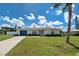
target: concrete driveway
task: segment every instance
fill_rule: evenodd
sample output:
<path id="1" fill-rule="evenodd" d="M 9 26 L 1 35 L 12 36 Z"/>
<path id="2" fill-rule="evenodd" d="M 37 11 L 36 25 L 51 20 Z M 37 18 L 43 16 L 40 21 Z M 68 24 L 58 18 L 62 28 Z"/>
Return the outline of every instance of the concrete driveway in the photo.
<path id="1" fill-rule="evenodd" d="M 7 53 L 15 46 L 22 40 L 27 36 L 17 36 L 3 41 L 0 41 L 0 56 L 5 56 L 6 52 Z"/>

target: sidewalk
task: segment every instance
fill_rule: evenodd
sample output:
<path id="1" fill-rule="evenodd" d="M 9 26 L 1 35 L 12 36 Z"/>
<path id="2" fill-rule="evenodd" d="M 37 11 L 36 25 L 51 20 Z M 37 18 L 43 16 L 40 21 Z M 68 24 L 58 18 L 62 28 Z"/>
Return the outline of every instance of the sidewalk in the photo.
<path id="1" fill-rule="evenodd" d="M 7 53 L 15 46 L 22 40 L 26 37 L 24 36 L 17 36 L 3 41 L 0 41 L 0 56 L 5 56 L 6 52 Z"/>

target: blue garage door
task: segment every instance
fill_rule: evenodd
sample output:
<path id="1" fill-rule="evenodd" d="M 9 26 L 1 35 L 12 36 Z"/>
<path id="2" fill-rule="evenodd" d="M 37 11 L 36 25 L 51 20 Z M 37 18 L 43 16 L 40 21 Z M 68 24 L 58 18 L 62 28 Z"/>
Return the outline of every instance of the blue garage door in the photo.
<path id="1" fill-rule="evenodd" d="M 21 36 L 26 36 L 27 35 L 27 31 L 25 30 L 21 30 L 20 33 Z"/>

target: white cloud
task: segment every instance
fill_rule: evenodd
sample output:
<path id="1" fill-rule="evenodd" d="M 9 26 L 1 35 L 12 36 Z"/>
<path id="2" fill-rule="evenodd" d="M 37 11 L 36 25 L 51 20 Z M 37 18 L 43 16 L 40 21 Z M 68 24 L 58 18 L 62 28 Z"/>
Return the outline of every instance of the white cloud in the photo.
<path id="1" fill-rule="evenodd" d="M 55 25 L 63 25 L 63 22 L 57 21 L 53 21 L 52 24 Z"/>
<path id="2" fill-rule="evenodd" d="M 62 25 L 63 23 L 64 22 L 56 21 L 50 21 L 48 22 L 45 17 L 46 16 L 38 16 L 39 22 L 37 23 L 45 27 L 49 26 L 47 27 L 53 27 L 54 28 L 53 24 L 54 25 Z"/>
<path id="3" fill-rule="evenodd" d="M 49 11 L 53 9 L 52 5 L 46 12 L 47 13 L 51 12 Z"/>
<path id="4" fill-rule="evenodd" d="M 71 31 L 75 30 L 75 25 L 71 25 Z"/>
<path id="5" fill-rule="evenodd" d="M 52 10 L 53 8 L 51 5 L 50 9 Z"/>
<path id="6" fill-rule="evenodd" d="M 49 10 L 47 10 L 46 13 L 49 13 Z"/>
<path id="7" fill-rule="evenodd" d="M 50 22 L 46 22 L 44 26 L 47 27 L 56 28 L 53 26 L 53 22 L 51 20 Z"/>
<path id="8" fill-rule="evenodd" d="M 52 21 L 48 22 L 47 21 L 45 17 L 46 16 L 38 16 L 39 21 L 38 24 L 38 25 L 34 23 L 30 24 L 32 25 L 28 27 L 50 27 L 54 28 L 53 24 L 52 26 Z"/>
<path id="9" fill-rule="evenodd" d="M 30 27 L 37 27 L 35 28 L 46 27 L 56 28 L 60 28 L 61 29 L 65 26 L 56 27 L 53 25 L 62 25 L 64 23 L 57 21 L 53 22 L 51 21 L 49 22 L 44 23 L 46 24 L 40 25 L 42 24 L 37 25 L 36 23 L 32 23 L 31 26 L 27 26 Z"/>
<path id="10" fill-rule="evenodd" d="M 62 31 L 65 32 L 67 32 L 67 26 L 65 26 Z"/>
<path id="11" fill-rule="evenodd" d="M 24 20 L 24 18 L 20 17 L 19 18 L 20 20 Z"/>
<path id="12" fill-rule="evenodd" d="M 64 26 L 62 31 L 67 32 L 67 26 Z M 75 30 L 75 25 L 71 25 L 71 31 Z"/>
<path id="13" fill-rule="evenodd" d="M 15 25 L 17 25 L 17 27 L 23 27 L 25 25 L 23 21 L 19 19 L 13 18 L 12 17 L 11 23 Z"/>
<path id="14" fill-rule="evenodd" d="M 79 18 L 79 15 L 76 16 Z"/>
<path id="15" fill-rule="evenodd" d="M 49 27 L 53 28 L 55 27 L 47 23 L 46 25 L 37 25 L 36 23 L 32 23 L 31 26 L 27 26 L 30 27 L 34 27 L 38 28 L 43 27 Z"/>
<path id="16" fill-rule="evenodd" d="M 8 24 L 1 24 L 0 28 L 1 27 L 12 27 Z"/>
<path id="17" fill-rule="evenodd" d="M 38 19 L 41 20 L 46 20 L 45 17 L 46 16 L 40 16 L 39 14 Z"/>
<path id="18" fill-rule="evenodd" d="M 34 23 L 32 23 L 31 26 L 34 27 L 39 27 Z"/>
<path id="19" fill-rule="evenodd" d="M 35 18 L 34 14 L 32 13 L 30 13 L 30 16 L 25 15 L 26 18 L 30 20 L 34 20 Z"/>
<path id="20" fill-rule="evenodd" d="M 56 13 L 56 15 L 60 15 L 62 12 L 62 10 L 57 10 Z"/>
<path id="21" fill-rule="evenodd" d="M 40 26 L 41 25 L 45 25 L 43 24 L 47 23 L 47 21 L 45 17 L 46 16 L 40 16 L 39 14 L 38 18 Z"/>
<path id="22" fill-rule="evenodd" d="M 10 22 L 11 21 L 9 17 L 7 16 L 3 16 L 5 17 L 1 16 L 0 18 L 4 21 Z"/>
<path id="23" fill-rule="evenodd" d="M 24 25 L 23 18 L 21 17 L 18 18 L 20 19 L 13 18 L 11 19 L 7 16 L 3 16 L 5 17 L 1 16 L 1 18 L 0 16 L 1 20 L 8 22 L 13 25 L 17 25 L 19 27 L 23 27 Z"/>
<path id="24" fill-rule="evenodd" d="M 58 28 L 63 29 L 64 29 L 64 26 L 61 26 Z"/>
<path id="25" fill-rule="evenodd" d="M 68 23 L 68 12 L 65 12 L 64 15 L 65 22 Z"/>
<path id="26" fill-rule="evenodd" d="M 36 23 L 32 23 L 31 26 L 27 26 L 30 27 L 39 27 Z"/>
<path id="27" fill-rule="evenodd" d="M 71 28 L 75 28 L 75 25 L 71 25 Z"/>
<path id="28" fill-rule="evenodd" d="M 74 20 L 77 15 L 74 13 L 72 13 L 72 22 Z"/>
<path id="29" fill-rule="evenodd" d="M 76 4 L 72 4 L 72 11 L 74 11 L 75 5 Z"/>
<path id="30" fill-rule="evenodd" d="M 41 25 L 45 25 L 43 24 L 47 23 L 47 20 L 40 20 L 39 23 Z"/>
<path id="31" fill-rule="evenodd" d="M 47 26 L 52 26 L 52 21 L 51 21 L 47 23 Z"/>
<path id="32" fill-rule="evenodd" d="M 65 22 L 68 23 L 68 12 L 65 12 L 64 15 Z M 73 21 L 77 15 L 74 13 L 72 13 L 71 23 Z"/>

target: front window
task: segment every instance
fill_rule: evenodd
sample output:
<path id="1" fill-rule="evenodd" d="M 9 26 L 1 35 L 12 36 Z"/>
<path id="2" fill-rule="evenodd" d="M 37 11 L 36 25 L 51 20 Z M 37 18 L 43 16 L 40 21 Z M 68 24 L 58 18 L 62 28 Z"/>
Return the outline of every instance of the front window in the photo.
<path id="1" fill-rule="evenodd" d="M 31 33 L 34 35 L 37 35 L 37 32 L 35 30 Z"/>

